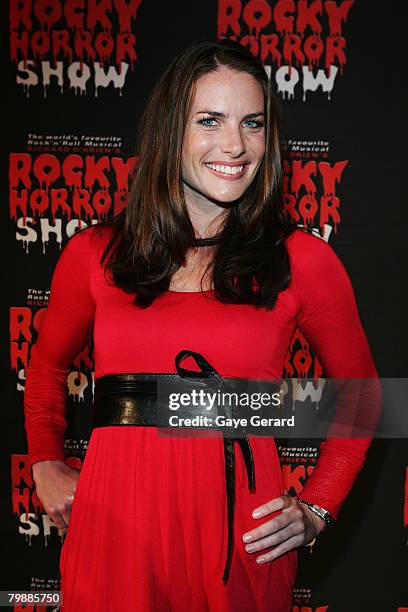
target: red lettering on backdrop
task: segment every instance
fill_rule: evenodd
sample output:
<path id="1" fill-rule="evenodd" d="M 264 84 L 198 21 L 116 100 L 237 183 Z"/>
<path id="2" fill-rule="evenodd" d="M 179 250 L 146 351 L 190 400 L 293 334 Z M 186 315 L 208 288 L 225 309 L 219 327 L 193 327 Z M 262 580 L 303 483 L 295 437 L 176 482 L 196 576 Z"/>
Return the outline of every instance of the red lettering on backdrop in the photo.
<path id="1" fill-rule="evenodd" d="M 332 224 L 336 233 L 340 219 L 340 200 L 336 195 L 336 186 L 340 182 L 344 170 L 348 163 L 348 160 L 336 162 L 332 164 L 322 161 L 317 163 L 313 161 L 294 160 L 290 163 L 286 160 L 283 165 L 284 169 L 283 189 L 284 207 L 287 215 L 297 222 L 301 222 L 305 225 L 318 225 L 323 232 L 325 224 Z M 317 197 L 318 186 L 317 179 L 319 179 L 323 193 Z M 300 196 L 300 191 L 307 192 Z"/>
<path id="2" fill-rule="evenodd" d="M 33 488 L 33 484 L 26 455 L 12 455 L 11 460 L 11 473 L 12 493 L 12 501 L 13 513 L 18 516 L 20 516 L 20 503 L 23 507 L 27 516 L 30 511 L 30 504 L 33 511 L 37 513 L 44 509 Z"/>
<path id="3" fill-rule="evenodd" d="M 128 57 L 133 65 L 137 58 L 136 53 L 134 48 L 136 40 L 135 36 L 131 33 L 120 33 L 117 38 L 116 51 L 116 63 L 118 66 L 118 70 L 120 74 L 121 70 L 122 64 Z"/>
<path id="4" fill-rule="evenodd" d="M 126 205 L 129 188 L 129 178 L 134 168 L 136 157 L 125 159 L 117 157 L 101 156 L 98 160 L 95 156 L 71 154 L 62 159 L 50 153 L 44 153 L 34 157 L 29 153 L 11 153 L 9 164 L 10 202 L 10 215 L 15 221 L 21 214 L 26 220 L 26 216 L 43 217 L 49 213 L 53 221 L 59 213 L 70 219 L 73 212 L 78 218 L 103 219 L 111 211 L 113 203 L 115 215 Z M 64 187 L 53 187 L 56 182 L 62 183 Z M 37 182 L 39 188 L 34 188 Z"/>
<path id="5" fill-rule="evenodd" d="M 120 32 L 130 32 L 132 28 L 131 23 L 132 18 L 136 17 L 137 11 L 142 1 L 143 0 L 114 0 L 114 5 L 116 9 L 118 15 L 120 27 Z"/>
<path id="6" fill-rule="evenodd" d="M 283 34 L 284 33 L 291 34 L 294 30 L 294 19 L 293 14 L 295 10 L 295 2 L 292 0 L 284 0 L 286 1 L 281 1 L 276 4 L 274 12 L 274 17 L 277 31 Z"/>
<path id="7" fill-rule="evenodd" d="M 341 36 L 342 26 L 343 22 L 346 22 L 350 9 L 354 2 L 354 0 L 344 0 L 339 4 L 333 1 L 328 1 L 324 2 L 325 10 L 328 16 L 329 22 L 330 32 L 330 36 Z"/>
<path id="8" fill-rule="evenodd" d="M 89 31 L 84 31 L 78 30 L 75 40 L 75 49 L 80 61 L 80 65 L 81 71 L 83 68 L 84 54 L 85 52 L 89 61 L 95 61 L 96 57 L 96 53 L 92 46 L 92 37 Z"/>
<path id="9" fill-rule="evenodd" d="M 308 6 L 308 0 L 300 0 L 298 3 L 298 11 L 296 25 L 296 30 L 303 36 L 308 25 L 315 34 L 321 34 L 322 30 L 322 26 L 317 17 L 322 15 L 322 4 L 321 0 L 315 0 Z"/>
<path id="10" fill-rule="evenodd" d="M 299 329 L 297 329 L 291 340 L 291 342 L 287 353 L 285 357 L 284 368 L 287 377 L 293 378 L 296 374 L 299 380 L 308 376 L 316 380 L 322 375 L 323 370 L 318 359 L 314 356 L 312 354 L 309 344 Z"/>
<path id="11" fill-rule="evenodd" d="M 289 76 L 294 61 L 299 65 L 307 63 L 310 68 L 324 56 L 324 68 L 330 78 L 330 67 L 335 64 L 340 65 L 340 75 L 347 61 L 345 53 L 346 40 L 342 34 L 342 26 L 347 20 L 354 0 L 345 0 L 339 4 L 330 0 L 324 2 L 316 0 L 308 4 L 308 0 L 279 0 L 273 3 L 262 0 L 219 0 L 217 26 L 218 38 L 229 37 L 248 47 L 253 54 L 260 55 L 263 62 L 270 59 L 280 67 L 282 55 L 289 66 Z"/>
<path id="12" fill-rule="evenodd" d="M 32 0 L 22 0 L 19 2 L 10 2 L 10 12 L 9 16 L 10 20 L 10 25 L 12 29 L 18 29 L 19 27 L 23 27 L 31 31 L 32 29 L 32 22 L 30 17 L 32 8 Z"/>
<path id="13" fill-rule="evenodd" d="M 270 23 L 272 15 L 272 11 L 270 5 L 264 0 L 253 0 L 245 5 L 243 12 L 243 19 L 248 25 L 251 34 L 258 39 L 260 31 Z"/>
<path id="14" fill-rule="evenodd" d="M 72 0 L 69 2 L 64 4 L 64 13 L 68 26 L 73 29 L 82 30 L 84 29 L 84 0 Z"/>
<path id="15" fill-rule="evenodd" d="M 112 25 L 109 18 L 106 14 L 107 11 L 111 12 L 112 8 L 112 4 L 111 0 L 88 0 L 87 27 L 89 29 L 93 32 L 98 24 L 103 28 L 101 29 L 111 31 Z"/>
<path id="16" fill-rule="evenodd" d="M 240 0 L 218 0 L 218 7 L 217 26 L 218 36 L 221 37 L 225 36 L 229 30 L 232 30 L 234 36 L 230 36 L 233 38 L 240 36 L 241 32 L 240 18 L 242 11 L 242 5 Z"/>
<path id="17" fill-rule="evenodd" d="M 292 490 L 294 491 L 296 495 L 299 495 L 303 488 L 305 484 L 307 478 L 313 473 L 314 467 L 313 465 L 306 465 L 304 464 L 294 467 L 290 464 L 281 464 L 284 488 L 289 492 Z"/>
<path id="18" fill-rule="evenodd" d="M 93 370 L 94 366 L 92 355 L 89 347 L 87 344 L 76 357 L 73 362 L 76 371 L 79 372 L 83 370 L 91 372 Z"/>
<path id="19" fill-rule="evenodd" d="M 10 307 L 10 338 L 11 366 L 14 371 L 18 370 L 20 361 L 24 369 L 28 363 L 29 349 L 33 336 L 32 332 L 35 330 L 38 334 L 42 322 L 42 318 L 45 313 L 45 309 L 39 309 L 34 314 L 30 308 L 26 307 Z"/>
<path id="20" fill-rule="evenodd" d="M 122 62 L 129 61 L 132 69 L 137 58 L 135 49 L 136 39 L 132 31 L 133 26 L 132 21 L 136 18 L 137 12 L 142 0 L 72 0 L 68 3 L 57 0 L 10 0 L 10 50 L 12 62 L 18 63 L 20 56 L 24 61 L 24 68 L 27 68 L 27 59 L 44 60 L 51 53 L 53 65 L 59 60 L 64 59 L 71 63 L 78 58 L 82 72 L 86 54 L 87 60 L 94 61 L 98 57 L 100 64 L 115 63 L 118 67 L 118 73 L 121 74 Z M 114 17 L 119 31 L 113 32 L 113 21 Z"/>

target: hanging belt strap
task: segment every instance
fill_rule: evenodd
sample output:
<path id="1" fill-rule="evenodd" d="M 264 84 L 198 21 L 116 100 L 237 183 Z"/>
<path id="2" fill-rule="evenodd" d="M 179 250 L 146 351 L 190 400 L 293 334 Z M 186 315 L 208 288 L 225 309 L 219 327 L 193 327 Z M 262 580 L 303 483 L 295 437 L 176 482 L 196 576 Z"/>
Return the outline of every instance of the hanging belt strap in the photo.
<path id="1" fill-rule="evenodd" d="M 242 433 L 242 437 L 226 437 L 224 432 L 223 435 L 227 505 L 228 538 L 227 555 L 222 581 L 226 583 L 228 579 L 232 560 L 234 540 L 234 518 L 235 496 L 235 450 L 234 443 L 235 441 L 239 443 L 244 459 L 248 481 L 248 487 L 251 492 L 255 489 L 255 475 L 253 455 L 249 440 L 247 435 Z M 175 362 L 179 375 L 186 378 L 202 378 L 203 374 L 222 382 L 222 378 L 206 359 L 201 354 L 188 350 L 182 350 L 176 357 Z M 193 357 L 200 368 L 202 372 L 197 372 L 185 369 L 180 366 L 180 362 L 187 356 Z"/>

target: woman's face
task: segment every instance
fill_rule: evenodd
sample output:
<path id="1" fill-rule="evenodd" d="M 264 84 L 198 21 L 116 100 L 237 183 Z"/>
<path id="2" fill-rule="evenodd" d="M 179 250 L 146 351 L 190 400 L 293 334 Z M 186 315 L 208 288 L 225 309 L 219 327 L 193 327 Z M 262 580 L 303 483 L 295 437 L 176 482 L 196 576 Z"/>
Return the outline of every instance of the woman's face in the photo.
<path id="1" fill-rule="evenodd" d="M 186 201 L 209 202 L 229 203 L 241 197 L 254 178 L 265 153 L 264 98 L 262 89 L 258 82 L 248 73 L 236 71 L 222 65 L 218 70 L 206 74 L 197 81 L 195 93 L 185 129 L 182 154 L 182 176 Z"/>

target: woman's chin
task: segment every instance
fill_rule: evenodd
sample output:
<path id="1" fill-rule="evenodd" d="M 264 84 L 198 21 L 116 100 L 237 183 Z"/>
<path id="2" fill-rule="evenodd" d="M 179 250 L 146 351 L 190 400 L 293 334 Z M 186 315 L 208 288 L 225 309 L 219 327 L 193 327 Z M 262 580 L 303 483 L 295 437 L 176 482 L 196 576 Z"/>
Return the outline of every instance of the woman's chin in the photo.
<path id="1" fill-rule="evenodd" d="M 244 191 L 240 190 L 239 191 L 229 192 L 228 193 L 222 192 L 217 192 L 215 191 L 208 194 L 207 197 L 212 201 L 220 206 L 227 207 L 237 202 L 243 195 Z"/>

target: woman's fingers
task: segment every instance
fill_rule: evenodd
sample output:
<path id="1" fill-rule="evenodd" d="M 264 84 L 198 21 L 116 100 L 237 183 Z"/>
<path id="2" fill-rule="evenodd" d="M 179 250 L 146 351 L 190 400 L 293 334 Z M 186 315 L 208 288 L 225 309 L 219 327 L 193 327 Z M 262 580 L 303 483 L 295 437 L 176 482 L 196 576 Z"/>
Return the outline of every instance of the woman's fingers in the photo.
<path id="1" fill-rule="evenodd" d="M 60 529 L 66 530 L 68 528 L 69 524 L 72 506 L 74 497 L 75 496 L 71 495 L 66 498 L 65 502 L 57 505 L 54 507 L 49 509 L 47 512 L 52 519 L 56 526 Z"/>
<path id="2" fill-rule="evenodd" d="M 68 528 L 68 522 L 67 524 L 66 520 L 62 514 L 58 515 L 60 516 L 61 524 L 62 522 L 63 526 L 59 528 L 63 531 L 66 532 Z"/>
<path id="3" fill-rule="evenodd" d="M 66 507 L 65 511 L 62 512 L 61 515 L 65 523 L 67 529 L 68 528 L 70 519 L 71 511 L 71 505 L 70 505 Z"/>
<path id="4" fill-rule="evenodd" d="M 245 546 L 246 551 L 252 553 L 264 550 L 272 546 L 277 546 L 282 543 L 289 540 L 295 536 L 299 536 L 304 537 L 305 527 L 304 523 L 301 521 L 297 521 L 291 523 L 286 527 L 275 533 L 273 533 L 252 543 Z M 302 543 L 300 538 L 298 545 Z"/>
<path id="5" fill-rule="evenodd" d="M 256 558 L 257 563 L 262 563 L 269 562 L 290 551 L 298 547 L 302 544 L 302 535 L 296 535 L 286 540 L 277 546 L 271 551 L 262 554 L 261 556 Z"/>
<path id="6" fill-rule="evenodd" d="M 265 515 L 269 514 L 277 509 L 281 509 L 282 513 L 267 521 L 248 532 L 243 535 L 243 542 L 248 543 L 257 540 L 282 529 L 292 522 L 303 518 L 303 513 L 296 502 L 291 498 L 283 498 L 282 497 L 271 500 L 259 508 L 264 508 Z M 275 508 L 278 504 L 281 508 Z"/>
<path id="7" fill-rule="evenodd" d="M 285 495 L 273 499 L 258 507 L 253 510 L 252 516 L 255 518 L 260 518 L 269 514 L 273 512 L 278 511 L 290 506 L 291 502 L 291 498 Z"/>
<path id="8" fill-rule="evenodd" d="M 51 511 L 51 510 L 47 511 L 47 513 L 57 527 L 57 528 L 62 530 L 67 529 L 68 525 L 66 522 L 63 512 L 55 509 L 56 510 Z"/>

